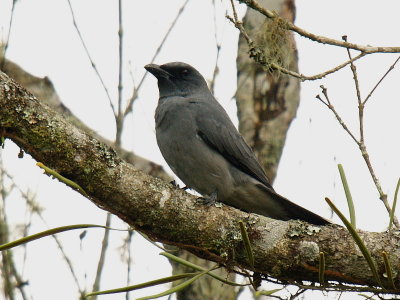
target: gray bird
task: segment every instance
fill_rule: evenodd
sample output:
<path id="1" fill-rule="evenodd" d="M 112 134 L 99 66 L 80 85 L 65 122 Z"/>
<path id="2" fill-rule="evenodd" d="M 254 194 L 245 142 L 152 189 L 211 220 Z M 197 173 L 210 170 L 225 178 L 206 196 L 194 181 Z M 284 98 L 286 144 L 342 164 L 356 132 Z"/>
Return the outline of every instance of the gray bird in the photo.
<path id="1" fill-rule="evenodd" d="M 318 225 L 330 224 L 329 221 L 315 214 L 292 202 L 275 192 L 253 152 L 233 124 L 223 107 L 219 104 L 210 91 L 204 78 L 196 69 L 186 63 L 178 62 L 174 62 L 161 65 L 149 64 L 144 68 L 157 78 L 159 91 L 159 100 L 155 115 L 157 143 L 165 160 L 176 175 L 190 188 L 201 194 L 208 203 L 219 201 L 247 212 L 254 213 L 281 220 L 298 219 Z"/>

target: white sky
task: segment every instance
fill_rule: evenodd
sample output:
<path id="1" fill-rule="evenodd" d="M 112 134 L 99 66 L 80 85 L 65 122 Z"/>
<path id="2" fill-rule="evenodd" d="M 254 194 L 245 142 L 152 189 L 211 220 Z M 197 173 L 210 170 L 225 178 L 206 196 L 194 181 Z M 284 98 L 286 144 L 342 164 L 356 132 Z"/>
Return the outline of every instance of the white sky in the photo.
<path id="1" fill-rule="evenodd" d="M 291 126 L 275 183 L 276 190 L 301 205 L 326 217 L 331 217 L 323 198 L 328 195 L 345 212 L 346 203 L 337 168 L 337 162 L 344 165 L 356 208 L 358 227 L 367 230 L 378 231 L 385 230 L 388 218 L 357 148 L 332 115 L 314 96 L 320 92 L 319 85 L 325 85 L 336 108 L 351 128 L 357 130 L 357 105 L 351 71 L 347 69 L 322 80 L 301 83 L 301 103 L 296 119 Z M 115 128 L 107 98 L 87 59 L 74 28 L 67 1 L 55 0 L 17 1 L 7 57 L 37 76 L 48 76 L 54 84 L 64 104 L 93 129 L 112 140 Z M 314 33 L 338 39 L 345 33 L 351 42 L 384 46 L 399 46 L 399 1 L 381 1 L 379 7 L 376 1 L 331 1 L 309 0 L 297 2 L 297 25 Z M 400 144 L 397 138 L 399 99 L 397 90 L 400 74 L 397 67 L 382 84 L 368 103 L 365 113 L 365 127 L 366 141 L 374 168 L 391 202 L 399 172 L 400 161 L 399 152 Z M 137 85 L 144 73 L 143 66 L 149 62 L 183 1 L 123 1 L 124 37 L 124 88 L 125 98 L 130 97 L 132 85 L 131 72 Z M 28 187 L 37 193 L 37 200 L 45 209 L 44 214 L 51 227 L 77 223 L 104 223 L 105 214 L 74 191 L 44 176 L 27 154 L 23 160 L 16 159 L 18 149 L 8 141 L 2 157 L 7 169 L 24 189 Z M 207 78 L 211 78 L 216 56 L 212 2 L 191 0 L 155 62 L 184 61 L 193 65 Z M 96 0 L 78 1 L 73 2 L 78 24 L 92 56 L 113 98 L 116 99 L 118 71 L 117 2 Z M 29 279 L 29 290 L 36 299 L 48 299 L 56 294 L 58 299 L 76 299 L 75 286 L 50 237 L 29 245 L 24 277 Z M 153 116 L 158 94 L 155 78 L 148 76 L 124 130 L 123 141 L 124 147 L 165 166 L 155 142 Z M 220 72 L 216 84 L 216 96 L 235 120 L 235 103 L 231 99 L 235 91 L 236 79 L 235 64 L 238 32 L 224 17 L 230 1 L 217 1 L 217 39 L 222 45 L 220 57 Z M 103 232 L 93 228 L 88 233 L 80 250 L 78 231 L 59 235 L 73 260 L 78 274 L 90 290 Z M 321 72 L 347 60 L 346 50 L 329 46 L 317 45 L 303 38 L 297 37 L 301 73 L 309 75 Z M 132 249 L 135 263 L 133 271 L 134 282 L 141 282 L 169 275 L 169 269 L 165 259 L 157 255 L 158 250 L 135 237 Z M 398 56 L 391 54 L 381 54 L 365 58 L 357 65 L 362 96 L 366 95 Z M 125 286 L 125 267 L 119 263 L 118 247 L 122 244 L 123 235 L 113 233 L 110 244 L 109 260 L 104 273 L 102 289 Z M 25 210 L 16 194 L 12 194 L 7 204 L 9 215 L 18 224 L 26 219 Z M 5 38 L 8 28 L 11 1 L 1 1 L 0 6 L 0 37 Z M 165 287 L 134 292 L 132 298 L 162 291 Z M 30 233 L 45 230 L 44 225 L 35 217 Z M 114 218 L 113 227 L 123 227 L 122 222 Z M 16 250 L 16 258 L 21 259 L 22 248 Z M 17 230 L 14 237 L 21 235 Z"/>

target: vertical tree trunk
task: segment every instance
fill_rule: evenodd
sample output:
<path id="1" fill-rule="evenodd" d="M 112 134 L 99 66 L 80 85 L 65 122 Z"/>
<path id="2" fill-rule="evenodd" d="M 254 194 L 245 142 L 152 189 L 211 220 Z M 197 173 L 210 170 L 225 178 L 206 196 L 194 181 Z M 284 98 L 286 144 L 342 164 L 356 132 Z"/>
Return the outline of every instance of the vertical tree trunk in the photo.
<path id="1" fill-rule="evenodd" d="M 238 108 L 239 130 L 253 149 L 271 181 L 275 178 L 276 172 L 285 141 L 288 128 L 296 113 L 299 103 L 299 95 L 300 87 L 298 79 L 274 72 L 270 70 L 266 70 L 251 59 L 248 54 L 248 46 L 246 40 L 240 35 L 237 62 L 238 76 L 236 98 Z M 294 71 L 298 70 L 297 52 L 293 35 L 281 29 L 280 24 L 276 24 L 250 8 L 246 13 L 243 24 L 247 32 L 258 45 L 264 47 L 266 57 L 272 62 L 280 64 Z M 294 0 L 262 0 L 258 3 L 271 10 L 275 10 L 279 14 L 290 21 L 294 21 L 295 15 L 295 9 Z"/>

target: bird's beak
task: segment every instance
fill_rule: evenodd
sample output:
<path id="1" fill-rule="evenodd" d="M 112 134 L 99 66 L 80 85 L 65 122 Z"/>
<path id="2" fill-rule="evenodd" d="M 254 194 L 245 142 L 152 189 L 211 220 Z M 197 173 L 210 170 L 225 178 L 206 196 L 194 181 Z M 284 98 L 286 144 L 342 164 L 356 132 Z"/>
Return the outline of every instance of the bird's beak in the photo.
<path id="1" fill-rule="evenodd" d="M 162 67 L 156 64 L 147 64 L 144 68 L 153 75 L 157 78 L 163 77 L 166 78 L 170 77 L 170 74 L 165 70 L 161 68 Z"/>

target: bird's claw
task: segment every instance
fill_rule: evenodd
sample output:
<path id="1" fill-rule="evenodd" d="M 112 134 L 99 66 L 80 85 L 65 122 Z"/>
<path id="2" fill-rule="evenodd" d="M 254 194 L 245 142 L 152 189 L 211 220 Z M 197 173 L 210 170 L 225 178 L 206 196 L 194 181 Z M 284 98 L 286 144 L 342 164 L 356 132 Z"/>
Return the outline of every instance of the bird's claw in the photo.
<path id="1" fill-rule="evenodd" d="M 180 188 L 178 189 L 186 190 L 190 188 L 186 186 L 185 186 L 181 188 L 178 183 L 174 180 L 173 180 L 169 183 L 171 184 L 175 187 Z"/>
<path id="2" fill-rule="evenodd" d="M 210 196 L 202 197 L 197 198 L 198 201 L 207 206 L 211 206 L 216 204 L 217 202 L 217 195 L 216 193 L 212 193 Z"/>

